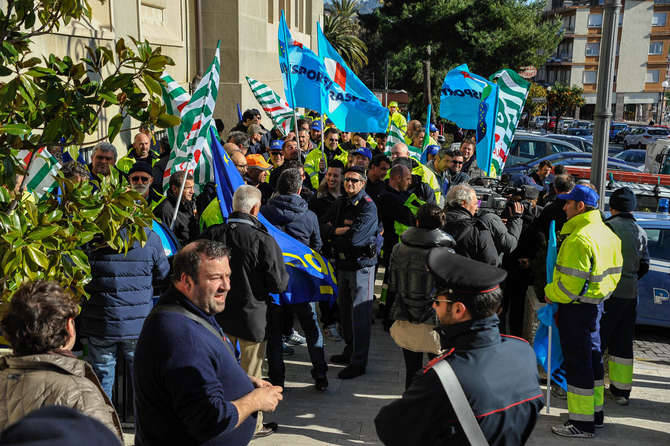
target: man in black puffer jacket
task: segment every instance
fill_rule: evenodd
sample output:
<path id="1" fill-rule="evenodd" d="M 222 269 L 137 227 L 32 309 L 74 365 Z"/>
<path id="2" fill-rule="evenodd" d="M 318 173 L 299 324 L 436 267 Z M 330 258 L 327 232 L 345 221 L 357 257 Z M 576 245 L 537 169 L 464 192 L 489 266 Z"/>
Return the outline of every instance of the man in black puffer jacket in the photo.
<path id="1" fill-rule="evenodd" d="M 450 188 L 447 196 L 446 223 L 443 229 L 456 240 L 456 253 L 495 266 L 498 262 L 498 255 L 492 235 L 485 225 L 475 217 L 478 209 L 478 202 L 476 194 L 473 188 L 465 184 L 461 184 Z"/>
<path id="2" fill-rule="evenodd" d="M 88 338 L 88 359 L 100 381 L 103 389 L 111 399 L 115 375 L 117 352 L 121 351 L 130 367 L 131 377 L 135 349 L 144 321 L 152 309 L 154 292 L 152 283 L 166 278 L 170 269 L 162 244 L 158 235 L 146 227 L 147 240 L 143 247 L 137 241 L 125 255 L 107 247 L 95 250 L 89 250 L 88 257 L 91 268 L 91 280 L 85 287 L 91 298 L 83 303 L 79 319 L 80 325 L 78 330 L 81 337 Z"/>
<path id="3" fill-rule="evenodd" d="M 324 391 L 328 388 L 327 369 L 323 345 L 323 339 L 318 322 L 315 305 L 312 301 L 299 303 L 279 305 L 271 302 L 268 312 L 268 341 L 267 352 L 270 382 L 274 385 L 284 387 L 285 369 L 282 353 L 282 330 L 284 318 L 288 318 L 292 326 L 294 313 L 298 318 L 306 337 L 308 349 L 313 368 L 311 372 L 319 391 Z M 290 168 L 283 171 L 279 177 L 277 184 L 278 195 L 261 208 L 262 214 L 274 225 L 289 235 L 316 251 L 321 250 L 322 244 L 317 216 L 308 209 L 308 204 L 300 195 L 302 187 L 302 175 L 298 168 Z"/>
<path id="4" fill-rule="evenodd" d="M 428 253 L 434 247 L 455 247 L 456 243 L 452 237 L 439 228 L 444 225 L 444 213 L 438 206 L 431 204 L 425 204 L 418 209 L 416 220 L 417 227 L 412 227 L 406 230 L 400 237 L 400 241 L 393 249 L 390 262 L 389 285 L 389 292 L 396 296 L 390 311 L 390 318 L 395 321 L 407 321 L 414 324 L 427 324 L 437 328 L 437 322 L 431 299 L 435 282 L 432 275 L 425 267 Z M 408 389 L 414 377 L 423 365 L 423 351 L 416 352 L 402 347 L 406 368 L 405 389 Z"/>

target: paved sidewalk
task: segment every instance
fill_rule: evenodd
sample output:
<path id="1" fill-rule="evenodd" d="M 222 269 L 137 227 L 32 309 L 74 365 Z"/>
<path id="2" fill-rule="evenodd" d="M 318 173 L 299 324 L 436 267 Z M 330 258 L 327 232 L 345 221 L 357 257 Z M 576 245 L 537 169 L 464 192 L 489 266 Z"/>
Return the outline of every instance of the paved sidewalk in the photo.
<path id="1" fill-rule="evenodd" d="M 275 413 L 266 415 L 266 421 L 277 421 L 280 425 L 280 431 L 268 437 L 251 442 L 255 446 L 279 445 L 380 444 L 375 432 L 374 418 L 382 406 L 401 395 L 404 384 L 404 364 L 401 352 L 378 322 L 374 325 L 370 361 L 367 374 L 356 379 L 343 381 L 336 377 L 341 366 L 329 365 L 330 388 L 323 394 L 315 390 L 309 372 L 311 367 L 305 347 L 295 347 L 296 355 L 286 359 L 287 377 L 285 398 Z M 630 406 L 624 407 L 618 406 L 611 400 L 606 400 L 606 427 L 598 432 L 598 436 L 592 440 L 588 440 L 588 444 L 607 445 L 635 444 L 654 445 L 670 445 L 670 365 L 653 361 L 635 361 L 634 387 Z M 585 440 L 566 440 L 551 434 L 550 426 L 567 420 L 567 402 L 552 398 L 552 408 L 548 416 L 543 409 L 540 420 L 528 444 L 538 446 L 584 444 Z M 340 353 L 342 343 L 329 342 L 326 346 L 327 355 Z"/>

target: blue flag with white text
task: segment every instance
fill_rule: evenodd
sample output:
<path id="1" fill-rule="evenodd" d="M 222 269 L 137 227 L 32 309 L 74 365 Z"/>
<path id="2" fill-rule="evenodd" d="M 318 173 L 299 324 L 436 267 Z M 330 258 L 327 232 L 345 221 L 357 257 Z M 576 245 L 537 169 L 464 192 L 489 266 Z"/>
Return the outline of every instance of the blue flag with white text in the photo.
<path id="1" fill-rule="evenodd" d="M 464 129 L 476 129 L 478 124 L 479 108 L 483 90 L 488 85 L 494 88 L 495 84 L 482 77 L 470 72 L 467 65 L 463 64 L 448 72 L 445 78 L 440 91 L 440 111 L 439 116 L 453 122 L 460 127 Z"/>
<path id="2" fill-rule="evenodd" d="M 300 42 L 294 40 L 288 28 L 282 10 L 278 32 L 278 39 L 279 61 L 286 99 L 290 107 L 294 109 L 301 107 L 307 108 L 322 113 L 324 109 L 324 92 L 333 82 L 329 79 L 321 59 L 309 49 L 304 47 Z"/>
<path id="3" fill-rule="evenodd" d="M 276 303 L 296 303 L 318 301 L 329 301 L 334 300 L 337 294 L 335 271 L 329 262 L 318 253 L 275 227 L 259 214 L 258 219 L 275 239 L 283 253 L 285 263 L 290 276 L 288 290 L 279 296 L 273 295 Z M 221 145 L 212 128 L 212 141 L 211 146 L 215 181 L 217 185 L 217 195 L 224 220 L 232 213 L 232 204 L 234 191 L 244 183 L 241 176 Z"/>
<path id="4" fill-rule="evenodd" d="M 496 84 L 488 85 L 483 89 L 478 111 L 478 121 L 476 131 L 476 155 L 477 165 L 490 176 L 491 165 L 495 146 L 495 129 L 497 112 L 498 96 L 499 89 Z"/>
<path id="5" fill-rule="evenodd" d="M 332 82 L 326 92 L 324 100 L 325 112 L 339 130 L 351 132 L 385 133 L 388 126 L 389 116 L 388 109 L 383 106 L 379 100 L 355 74 L 328 41 L 322 31 L 320 24 L 317 21 L 318 52 L 329 78 Z"/>

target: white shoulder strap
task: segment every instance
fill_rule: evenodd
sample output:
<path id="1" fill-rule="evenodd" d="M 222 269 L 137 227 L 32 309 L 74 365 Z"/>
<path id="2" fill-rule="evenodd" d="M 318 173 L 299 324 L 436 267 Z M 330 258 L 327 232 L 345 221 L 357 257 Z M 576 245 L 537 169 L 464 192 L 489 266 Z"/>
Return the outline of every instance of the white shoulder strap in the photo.
<path id="1" fill-rule="evenodd" d="M 455 412 L 459 422 L 469 442 L 473 446 L 489 446 L 486 439 L 467 399 L 460 383 L 452 368 L 446 360 L 440 360 L 432 369 L 436 372 L 452 406 Z"/>

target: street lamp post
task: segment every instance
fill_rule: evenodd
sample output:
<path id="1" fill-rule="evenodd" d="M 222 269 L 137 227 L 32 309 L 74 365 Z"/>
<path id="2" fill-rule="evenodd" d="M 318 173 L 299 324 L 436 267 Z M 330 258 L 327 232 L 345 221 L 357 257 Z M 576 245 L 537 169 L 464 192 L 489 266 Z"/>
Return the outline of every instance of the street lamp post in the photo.
<path id="1" fill-rule="evenodd" d="M 546 118 L 545 128 L 546 132 L 544 133 L 548 133 L 549 131 L 550 114 L 549 109 L 549 104 L 548 100 L 549 92 L 550 92 L 552 88 L 551 86 L 547 86 L 546 90 L 547 92 L 546 111 Z"/>
<path id="2" fill-rule="evenodd" d="M 667 79 L 662 82 L 662 84 L 663 90 L 661 100 L 660 115 L 660 119 L 658 120 L 660 125 L 663 125 L 664 121 L 665 113 L 665 96 L 666 90 L 669 86 L 670 88 L 670 83 Z"/>

